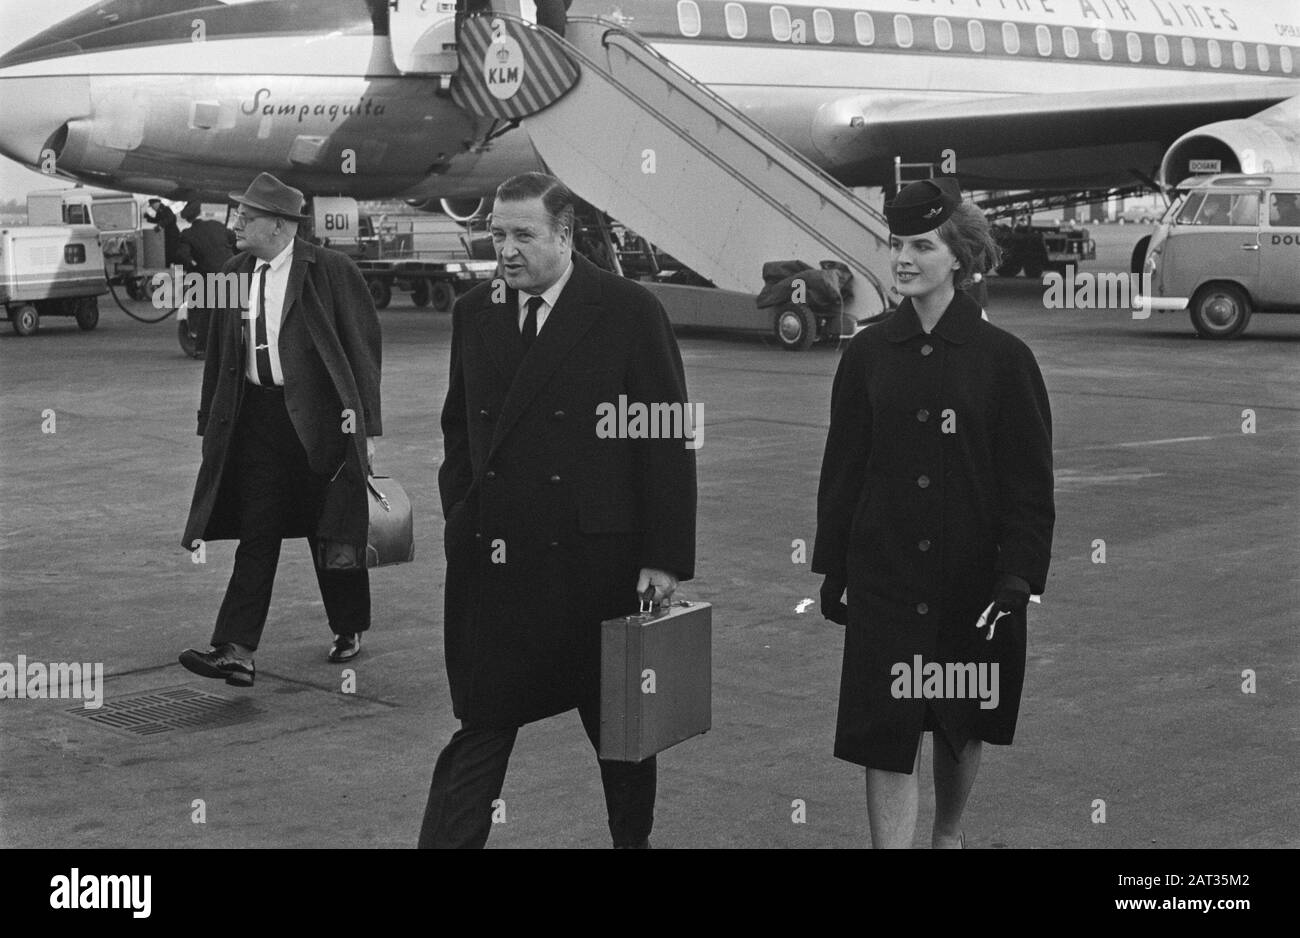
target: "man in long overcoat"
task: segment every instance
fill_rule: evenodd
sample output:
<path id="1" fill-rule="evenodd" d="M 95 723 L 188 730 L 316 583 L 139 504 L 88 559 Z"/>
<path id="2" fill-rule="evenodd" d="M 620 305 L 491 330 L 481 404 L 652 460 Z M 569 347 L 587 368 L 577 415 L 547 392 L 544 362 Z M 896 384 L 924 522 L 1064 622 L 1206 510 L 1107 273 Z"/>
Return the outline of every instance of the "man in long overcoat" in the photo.
<path id="1" fill-rule="evenodd" d="M 442 415 L 445 455 L 438 478 L 446 521 L 445 654 L 454 714 L 463 722 L 437 760 L 420 837 L 421 847 L 483 846 L 519 726 L 576 708 L 593 744 L 599 746 L 600 621 L 637 610 L 638 595 L 652 588 L 661 602 L 694 573 L 695 463 L 689 440 L 600 433 L 597 409 L 620 401 L 686 405 L 686 386 L 681 358 L 663 308 L 648 291 L 573 254 L 573 197 L 558 179 L 534 172 L 503 183 L 496 196 L 491 226 L 504 277 L 471 290 L 454 307 L 449 387 Z M 653 757 L 639 763 L 599 762 L 615 847 L 646 847 L 653 817 L 657 767 Z"/>
<path id="2" fill-rule="evenodd" d="M 247 279 L 249 308 L 243 311 L 237 299 L 211 316 L 197 430 L 202 439 L 202 461 L 182 544 L 192 552 L 210 540 L 239 539 L 233 570 L 208 651 L 186 650 L 180 660 L 191 671 L 243 687 L 254 683 L 253 659 L 267 616 L 282 538 L 307 537 L 317 563 L 316 573 L 334 641 L 330 661 L 348 660 L 360 650 L 360 634 L 371 625 L 368 571 L 322 569 L 320 545 L 363 558 L 368 528 L 367 470 L 374 452 L 372 438 L 382 434 L 380 403 L 381 337 L 377 314 L 362 275 L 348 257 L 296 238 L 297 223 L 302 220 L 303 194 L 263 172 L 244 194 L 230 194 L 241 207 L 235 224 L 240 250 L 222 269 Z"/>

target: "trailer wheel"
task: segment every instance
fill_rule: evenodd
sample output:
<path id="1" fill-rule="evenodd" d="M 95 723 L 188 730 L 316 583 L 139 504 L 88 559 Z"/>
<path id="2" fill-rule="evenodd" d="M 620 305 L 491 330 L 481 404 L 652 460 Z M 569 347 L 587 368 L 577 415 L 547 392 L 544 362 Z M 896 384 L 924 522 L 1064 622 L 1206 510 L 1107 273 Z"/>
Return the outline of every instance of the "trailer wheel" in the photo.
<path id="1" fill-rule="evenodd" d="M 392 295 L 392 289 L 391 285 L 388 281 L 377 279 L 368 280 L 368 288 L 376 309 L 384 309 L 388 307 L 391 301 Z"/>
<path id="2" fill-rule="evenodd" d="M 190 358 L 198 358 L 197 351 L 197 336 L 191 331 L 188 319 L 183 319 L 177 321 L 178 335 L 178 340 L 183 353 Z"/>
<path id="3" fill-rule="evenodd" d="M 1190 306 L 1190 318 L 1197 333 L 1201 338 L 1222 339 L 1234 338 L 1245 330 L 1251 315 L 1250 301 L 1245 292 L 1233 284 L 1225 283 L 1211 283 L 1202 287 L 1192 299 Z"/>
<path id="4" fill-rule="evenodd" d="M 421 279 L 414 282 L 412 289 L 412 302 L 418 308 L 426 307 L 429 303 L 430 299 L 430 288 L 429 281 Z"/>
<path id="5" fill-rule="evenodd" d="M 36 334 L 39 328 L 39 315 L 35 306 L 31 304 L 24 304 L 10 314 L 13 331 L 20 336 L 27 337 Z"/>
<path id="6" fill-rule="evenodd" d="M 817 337 L 816 321 L 810 310 L 804 306 L 794 306 L 776 311 L 774 319 L 774 329 L 777 340 L 786 351 L 805 351 L 813 345 Z"/>
<path id="7" fill-rule="evenodd" d="M 75 317 L 78 327 L 83 331 L 90 331 L 96 328 L 99 320 L 99 315 L 96 297 L 82 297 L 75 301 Z"/>
<path id="8" fill-rule="evenodd" d="M 1141 275 L 1145 266 L 1146 256 L 1148 247 L 1151 241 L 1151 236 L 1147 235 L 1139 239 L 1134 246 L 1131 257 L 1130 266 L 1131 273 Z"/>
<path id="9" fill-rule="evenodd" d="M 432 283 L 431 294 L 433 309 L 438 312 L 446 312 L 450 310 L 456 301 L 456 294 L 452 284 L 445 281 L 436 281 Z"/>

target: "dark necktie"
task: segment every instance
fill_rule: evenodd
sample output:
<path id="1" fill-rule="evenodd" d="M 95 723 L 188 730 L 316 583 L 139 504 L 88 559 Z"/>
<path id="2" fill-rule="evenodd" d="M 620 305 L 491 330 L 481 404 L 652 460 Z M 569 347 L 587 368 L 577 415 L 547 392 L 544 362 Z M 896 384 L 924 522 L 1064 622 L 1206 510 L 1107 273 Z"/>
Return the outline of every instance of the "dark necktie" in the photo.
<path id="1" fill-rule="evenodd" d="M 531 346 L 537 334 L 537 315 L 545 300 L 540 296 L 531 296 L 526 303 L 527 311 L 522 330 L 522 337 L 526 348 Z"/>
<path id="2" fill-rule="evenodd" d="M 266 387 L 275 385 L 269 352 L 269 341 L 266 323 L 267 319 L 266 300 L 266 281 L 269 264 L 260 263 L 256 272 L 259 278 L 258 295 L 258 306 L 259 314 L 256 321 L 255 338 L 255 366 L 259 384 Z"/>

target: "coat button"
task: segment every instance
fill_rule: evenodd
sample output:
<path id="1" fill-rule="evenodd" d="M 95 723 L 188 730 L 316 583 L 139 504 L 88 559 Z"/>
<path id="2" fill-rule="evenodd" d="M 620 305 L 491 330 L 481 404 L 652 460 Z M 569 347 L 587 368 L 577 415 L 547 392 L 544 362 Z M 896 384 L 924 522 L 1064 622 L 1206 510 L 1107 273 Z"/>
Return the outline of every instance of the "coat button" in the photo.
<path id="1" fill-rule="evenodd" d="M 933 348 L 930 344 L 926 344 L 921 347 L 920 351 L 922 356 L 928 356 L 933 352 Z"/>
<path id="2" fill-rule="evenodd" d="M 916 607 L 916 612 L 921 615 L 925 615 L 929 612 L 927 603 L 919 603 Z"/>
<path id="3" fill-rule="evenodd" d="M 926 475 L 922 475 L 918 477 L 917 482 L 918 487 L 924 489 L 929 487 L 930 483 L 930 478 Z"/>
<path id="4" fill-rule="evenodd" d="M 493 469 L 486 472 L 486 477 L 488 480 L 492 480 L 496 478 L 496 473 Z"/>
<path id="5" fill-rule="evenodd" d="M 231 366 L 227 369 L 229 374 L 235 374 L 237 370 L 235 366 Z"/>
<path id="6" fill-rule="evenodd" d="M 923 539 L 919 541 L 917 546 L 920 551 L 925 552 L 929 550 L 931 546 L 931 541 L 927 539 Z"/>
<path id="7" fill-rule="evenodd" d="M 560 547 L 560 542 L 556 540 L 549 541 L 549 547 L 554 549 Z"/>
<path id="8" fill-rule="evenodd" d="M 476 540 L 481 540 L 482 536 L 481 532 L 475 532 L 475 536 L 474 534 Z"/>
<path id="9" fill-rule="evenodd" d="M 918 421 L 923 423 L 927 421 L 929 416 L 929 411 L 925 408 L 918 410 L 916 416 Z"/>
<path id="10" fill-rule="evenodd" d="M 566 416 L 565 411 L 561 410 L 555 410 L 552 416 L 554 420 L 564 420 Z"/>
<path id="11" fill-rule="evenodd" d="M 551 475 L 549 478 L 549 482 L 552 484 L 558 484 L 562 481 L 560 476 L 558 475 Z"/>
<path id="12" fill-rule="evenodd" d="M 490 419 L 490 412 L 486 409 L 481 409 L 479 413 L 480 417 L 484 419 Z"/>

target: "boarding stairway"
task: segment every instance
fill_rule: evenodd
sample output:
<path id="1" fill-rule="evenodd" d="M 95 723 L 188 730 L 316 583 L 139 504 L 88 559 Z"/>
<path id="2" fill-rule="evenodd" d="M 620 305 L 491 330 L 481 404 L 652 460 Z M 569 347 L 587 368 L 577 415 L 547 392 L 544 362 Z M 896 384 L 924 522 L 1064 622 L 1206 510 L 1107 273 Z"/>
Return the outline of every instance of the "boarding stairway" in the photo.
<path id="1" fill-rule="evenodd" d="M 887 223 L 880 213 L 658 53 L 635 34 L 612 23 L 582 16 L 569 19 L 564 39 L 514 16 L 497 13 L 464 21 L 460 41 L 462 63 L 452 95 L 464 107 L 485 117 L 519 122 L 545 165 L 580 197 L 615 218 L 721 288 L 755 294 L 762 285 L 762 264 L 772 260 L 840 261 L 854 274 L 852 299 L 844 311 L 849 322 L 884 312 L 889 259 Z M 493 63 L 520 63 L 522 73 L 496 71 Z M 506 73 L 514 82 L 497 80 Z"/>

